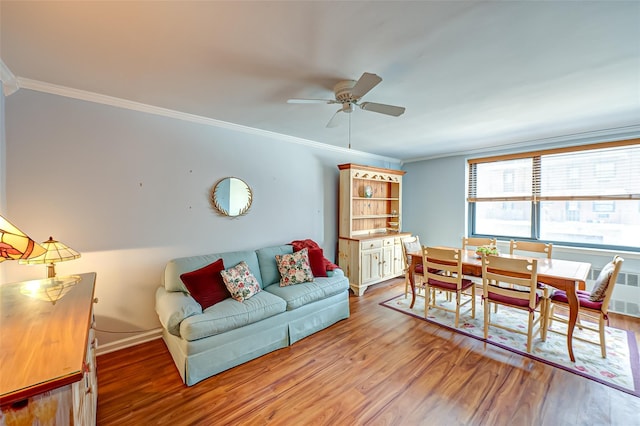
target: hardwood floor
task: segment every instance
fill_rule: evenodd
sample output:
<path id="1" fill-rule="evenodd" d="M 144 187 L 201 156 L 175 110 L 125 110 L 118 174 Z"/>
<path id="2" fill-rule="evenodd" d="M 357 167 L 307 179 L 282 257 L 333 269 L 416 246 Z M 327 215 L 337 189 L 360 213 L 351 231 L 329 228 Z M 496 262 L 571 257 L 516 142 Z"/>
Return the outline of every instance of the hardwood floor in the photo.
<path id="1" fill-rule="evenodd" d="M 217 425 L 221 424 L 352 425 L 627 425 L 640 425 L 640 399 L 595 382 L 512 353 L 380 306 L 379 303 L 401 293 L 404 287 L 403 280 L 396 279 L 369 288 L 363 297 L 350 296 L 351 317 L 295 344 L 219 374 L 191 387 L 184 386 L 162 339 L 98 357 L 98 425 Z M 613 317 L 611 326 L 622 323 L 638 335 L 640 320 Z"/>

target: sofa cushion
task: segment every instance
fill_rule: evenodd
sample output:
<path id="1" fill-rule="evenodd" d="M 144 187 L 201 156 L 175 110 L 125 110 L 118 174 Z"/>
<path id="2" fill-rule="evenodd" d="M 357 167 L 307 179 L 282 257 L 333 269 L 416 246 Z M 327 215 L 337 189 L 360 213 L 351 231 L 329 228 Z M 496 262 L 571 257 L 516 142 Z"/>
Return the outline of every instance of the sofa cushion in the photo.
<path id="1" fill-rule="evenodd" d="M 309 263 L 308 250 L 306 248 L 302 250 L 291 254 L 277 255 L 275 257 L 279 272 L 281 277 L 279 282 L 280 286 L 285 286 L 303 283 L 313 281 L 314 277 Z"/>
<path id="2" fill-rule="evenodd" d="M 347 291 L 350 283 L 346 280 L 342 271 L 338 269 L 334 271 L 331 277 L 318 277 L 312 282 L 307 282 L 291 286 L 280 287 L 278 283 L 274 284 L 265 288 L 265 292 L 269 292 L 285 300 L 287 304 L 287 310 L 293 310 L 310 303 L 327 298 L 340 293 Z"/>
<path id="3" fill-rule="evenodd" d="M 219 259 L 214 262 L 202 268 L 179 275 L 190 294 L 201 306 L 203 310 L 231 296 L 221 276 L 220 272 L 224 270 L 224 266 L 223 259 Z"/>
<path id="4" fill-rule="evenodd" d="M 236 301 L 242 302 L 250 298 L 262 290 L 256 278 L 250 270 L 246 262 L 242 261 L 240 263 L 226 270 L 220 272 L 225 284 L 231 295 Z"/>
<path id="5" fill-rule="evenodd" d="M 299 308 L 299 307 L 325 298 L 324 292 L 318 283 L 311 281 L 289 286 L 282 287 L 277 283 L 267 287 L 264 290 L 273 294 L 286 301 L 286 309 L 290 311 Z"/>
<path id="6" fill-rule="evenodd" d="M 308 254 L 310 266 L 314 277 L 327 277 L 327 273 L 325 265 L 325 259 L 323 253 L 323 249 L 319 248 L 313 249 L 308 249 Z"/>
<path id="7" fill-rule="evenodd" d="M 222 258 L 225 265 L 235 265 L 242 261 L 245 261 L 261 286 L 263 287 L 260 274 L 260 269 L 256 252 L 251 249 L 246 251 L 242 251 L 194 256 L 172 259 L 166 265 L 164 274 L 162 277 L 162 283 L 167 291 L 180 291 L 186 293 L 189 292 L 180 278 L 181 274 L 196 270 L 212 263 L 217 260 Z"/>
<path id="8" fill-rule="evenodd" d="M 208 308 L 202 314 L 191 316 L 183 320 L 180 325 L 180 336 L 187 341 L 192 341 L 215 335 L 266 319 L 285 311 L 286 307 L 285 301 L 266 291 L 262 291 L 241 303 L 230 298 Z"/>
<path id="9" fill-rule="evenodd" d="M 325 297 L 329 297 L 342 292 L 349 290 L 349 280 L 345 278 L 344 272 L 340 269 L 336 269 L 332 271 L 328 271 L 328 277 L 319 277 L 314 280 L 322 289 Z"/>
<path id="10" fill-rule="evenodd" d="M 162 287 L 158 287 L 156 291 L 156 312 L 158 313 L 159 319 L 163 327 L 170 333 L 177 336 L 180 336 L 180 325 L 183 320 L 191 316 L 200 315 L 203 313 L 202 307 L 191 297 L 188 294 L 180 292 L 168 292 Z"/>
<path id="11" fill-rule="evenodd" d="M 262 287 L 265 288 L 274 283 L 278 283 L 280 279 L 280 275 L 276 261 L 275 256 L 293 253 L 293 247 L 290 245 L 282 245 L 278 246 L 268 247 L 256 250 L 256 254 L 260 268 L 260 272 L 262 279 Z"/>

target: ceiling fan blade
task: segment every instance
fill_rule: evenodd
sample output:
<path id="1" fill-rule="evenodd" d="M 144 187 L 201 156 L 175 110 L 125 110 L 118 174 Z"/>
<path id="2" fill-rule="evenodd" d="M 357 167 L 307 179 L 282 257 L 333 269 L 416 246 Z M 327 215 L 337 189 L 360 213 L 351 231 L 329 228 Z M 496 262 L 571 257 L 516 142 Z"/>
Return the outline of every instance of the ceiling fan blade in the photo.
<path id="1" fill-rule="evenodd" d="M 351 91 L 352 95 L 354 99 L 359 99 L 362 97 L 378 84 L 382 81 L 382 78 L 375 74 L 365 72 L 355 84 Z"/>
<path id="2" fill-rule="evenodd" d="M 375 112 L 393 116 L 400 116 L 405 112 L 405 108 L 403 107 L 396 106 L 384 104 L 369 102 L 364 102 L 359 105 L 361 109 Z"/>
<path id="3" fill-rule="evenodd" d="M 302 104 L 315 103 L 313 104 L 321 103 L 328 104 L 337 103 L 337 101 L 335 100 L 321 99 L 308 99 L 292 98 L 294 99 L 289 99 L 288 98 L 287 103 L 298 104 Z"/>
<path id="4" fill-rule="evenodd" d="M 344 110 L 341 108 L 336 111 L 329 121 L 326 126 L 327 128 L 331 128 L 338 127 L 340 123 L 339 124 L 340 118 L 340 114 L 338 114 Z"/>

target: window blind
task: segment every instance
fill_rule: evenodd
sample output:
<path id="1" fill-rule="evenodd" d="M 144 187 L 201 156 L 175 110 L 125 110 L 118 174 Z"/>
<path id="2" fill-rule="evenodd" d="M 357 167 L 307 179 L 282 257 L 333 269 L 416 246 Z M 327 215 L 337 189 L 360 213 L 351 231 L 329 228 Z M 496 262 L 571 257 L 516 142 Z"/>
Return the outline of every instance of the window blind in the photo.
<path id="1" fill-rule="evenodd" d="M 533 202 L 557 200 L 605 200 L 640 199 L 640 138 L 623 143 L 601 144 L 496 157 L 469 160 L 468 202 L 499 201 L 529 201 Z"/>
<path id="2" fill-rule="evenodd" d="M 540 178 L 542 183 L 540 200 L 612 200 L 627 199 L 640 199 L 640 146 L 634 147 L 618 147 L 570 153 L 547 155 L 541 157 Z"/>

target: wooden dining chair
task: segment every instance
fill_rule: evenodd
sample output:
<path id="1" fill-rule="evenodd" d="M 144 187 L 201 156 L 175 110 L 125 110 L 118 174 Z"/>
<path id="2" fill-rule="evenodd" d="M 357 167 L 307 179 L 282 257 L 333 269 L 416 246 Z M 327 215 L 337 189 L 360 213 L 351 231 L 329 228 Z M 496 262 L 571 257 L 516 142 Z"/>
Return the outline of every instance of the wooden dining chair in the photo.
<path id="1" fill-rule="evenodd" d="M 463 277 L 462 270 L 462 254 L 460 249 L 450 248 L 422 247 L 425 282 L 424 281 L 425 295 L 425 318 L 427 317 L 429 309 L 433 308 L 455 313 L 455 318 L 454 327 L 458 327 L 461 310 L 459 309 L 467 304 L 471 304 L 470 310 L 472 318 L 475 318 L 475 301 L 476 289 L 474 283 L 470 280 Z M 451 309 L 436 304 L 436 291 L 441 291 L 448 295 L 455 295 L 455 309 Z"/>
<path id="2" fill-rule="evenodd" d="M 573 335 L 573 338 L 591 343 L 600 345 L 602 358 L 606 358 L 605 323 L 606 320 L 608 325 L 608 307 L 619 272 L 624 261 L 622 257 L 616 255 L 601 271 L 595 283 L 592 291 L 577 290 L 577 294 L 579 307 L 577 327 L 583 330 L 585 329 L 599 334 L 599 342 Z M 548 320 L 548 328 L 551 329 L 552 322 L 555 320 L 564 323 L 568 323 L 568 317 L 559 315 L 554 312 L 557 306 L 565 308 L 565 313 L 569 308 L 566 292 L 556 289 L 550 298 L 550 306 Z M 593 324 L 597 322 L 597 327 L 588 324 Z M 580 321 L 581 317 L 585 322 Z"/>
<path id="3" fill-rule="evenodd" d="M 510 240 L 510 254 L 513 255 L 528 253 L 526 254 L 535 253 L 539 253 L 545 255 L 548 259 L 552 259 L 552 249 L 553 247 L 552 243 L 535 242 L 527 241 L 520 241 Z"/>
<path id="4" fill-rule="evenodd" d="M 497 247 L 497 239 L 488 237 L 462 237 L 462 250 L 475 250 L 479 247 L 486 246 L 490 246 Z M 464 278 L 470 279 L 474 282 L 476 286 L 480 289 L 482 288 L 482 274 L 478 275 L 466 273 Z"/>
<path id="5" fill-rule="evenodd" d="M 422 247 L 418 236 L 414 236 L 401 239 L 402 244 L 401 245 L 404 262 L 405 280 L 405 299 L 408 295 L 409 291 L 410 278 L 409 276 L 412 259 L 410 253 L 421 253 Z M 416 265 L 413 278 L 416 290 L 422 289 L 424 286 L 423 266 L 421 262 L 420 264 Z"/>
<path id="6" fill-rule="evenodd" d="M 537 259 L 521 259 L 496 256 L 483 256 L 482 265 L 484 313 L 484 338 L 487 339 L 490 326 L 496 327 L 527 336 L 526 351 L 531 353 L 532 340 L 535 335 L 540 334 L 542 341 L 546 341 L 546 325 L 548 301 L 548 289 L 538 289 L 537 282 Z M 527 333 L 523 332 L 516 324 L 507 325 L 491 322 L 491 304 L 522 310 L 528 312 Z"/>
<path id="7" fill-rule="evenodd" d="M 462 250 L 474 250 L 482 246 L 497 246 L 497 238 L 481 237 L 462 237 Z"/>

